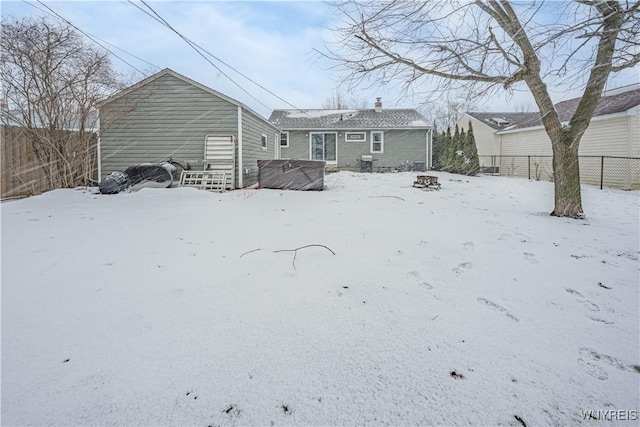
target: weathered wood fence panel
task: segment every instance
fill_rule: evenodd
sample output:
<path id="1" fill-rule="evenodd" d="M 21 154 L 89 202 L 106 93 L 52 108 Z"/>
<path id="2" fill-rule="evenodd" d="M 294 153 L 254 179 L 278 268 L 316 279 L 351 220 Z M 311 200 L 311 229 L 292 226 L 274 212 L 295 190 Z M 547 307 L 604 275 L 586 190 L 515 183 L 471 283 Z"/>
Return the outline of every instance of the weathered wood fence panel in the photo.
<path id="1" fill-rule="evenodd" d="M 36 195 L 54 189 L 44 170 L 39 164 L 25 131 L 21 127 L 1 125 L 0 130 L 0 185 L 1 189 L 0 196 L 3 199 Z M 96 144 L 93 144 L 90 156 L 90 160 L 92 164 L 92 171 L 91 176 L 97 178 L 97 167 Z"/>
<path id="2" fill-rule="evenodd" d="M 21 127 L 11 126 L 1 126 L 1 141 L 0 145 L 1 153 L 1 198 L 23 197 L 38 194 L 52 189 L 43 170 L 39 166 L 26 134 Z"/>

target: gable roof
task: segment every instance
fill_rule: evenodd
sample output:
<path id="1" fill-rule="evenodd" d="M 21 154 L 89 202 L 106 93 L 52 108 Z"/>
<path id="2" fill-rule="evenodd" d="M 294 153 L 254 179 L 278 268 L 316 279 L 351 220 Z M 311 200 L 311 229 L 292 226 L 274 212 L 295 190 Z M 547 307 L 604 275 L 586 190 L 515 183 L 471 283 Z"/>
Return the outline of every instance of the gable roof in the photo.
<path id="1" fill-rule="evenodd" d="M 195 86 L 210 94 L 220 98 L 232 104 L 242 108 L 250 112 L 263 121 L 273 126 L 274 124 L 270 122 L 264 117 L 240 102 L 213 89 L 174 71 L 168 68 L 166 68 L 134 84 L 101 101 L 98 105 L 99 107 L 112 102 L 130 93 L 155 81 L 164 76 L 169 75 L 183 81 L 188 84 Z"/>
<path id="2" fill-rule="evenodd" d="M 277 126 L 284 130 L 310 130 L 335 129 L 358 130 L 381 129 L 428 129 L 432 128 L 423 116 L 413 109 L 384 109 L 378 113 L 373 109 L 348 109 L 342 110 L 320 109 L 310 109 L 306 110 L 273 110 L 269 120 Z"/>
<path id="3" fill-rule="evenodd" d="M 604 93 L 597 105 L 593 115 L 594 117 L 618 113 L 627 111 L 634 107 L 640 105 L 640 88 L 635 89 L 607 96 Z M 580 98 L 576 98 L 570 100 L 559 102 L 555 106 L 561 121 L 569 121 L 579 105 Z"/>
<path id="4" fill-rule="evenodd" d="M 536 126 L 540 120 L 540 113 L 524 113 L 502 112 L 466 112 L 464 113 L 478 120 L 488 126 L 497 131 L 516 126 L 521 127 L 525 127 Z"/>
<path id="5" fill-rule="evenodd" d="M 466 114 L 482 122 L 496 131 L 502 131 L 522 129 L 533 127 L 542 126 L 541 116 L 539 112 L 531 113 L 511 113 L 495 112 L 491 113 L 481 112 L 467 112 Z M 607 95 L 606 91 L 597 104 L 593 117 L 603 116 L 613 114 L 625 112 L 640 105 L 640 87 L 633 85 L 637 88 L 621 91 L 611 91 L 612 95 Z M 581 99 L 579 97 L 554 104 L 557 111 L 561 122 L 568 122 L 575 112 Z"/>

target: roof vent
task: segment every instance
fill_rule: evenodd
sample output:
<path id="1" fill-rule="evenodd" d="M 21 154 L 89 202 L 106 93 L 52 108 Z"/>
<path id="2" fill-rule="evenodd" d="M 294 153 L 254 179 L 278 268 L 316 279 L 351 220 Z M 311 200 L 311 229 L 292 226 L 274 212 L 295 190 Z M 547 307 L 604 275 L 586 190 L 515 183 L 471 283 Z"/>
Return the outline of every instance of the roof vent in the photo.
<path id="1" fill-rule="evenodd" d="M 492 118 L 490 120 L 496 124 L 501 126 L 510 124 L 508 123 L 510 122 L 505 119 L 497 117 Z"/>
<path id="2" fill-rule="evenodd" d="M 382 105 L 381 98 L 377 97 L 379 98 L 376 98 L 375 107 L 375 111 L 379 113 L 382 112 Z"/>

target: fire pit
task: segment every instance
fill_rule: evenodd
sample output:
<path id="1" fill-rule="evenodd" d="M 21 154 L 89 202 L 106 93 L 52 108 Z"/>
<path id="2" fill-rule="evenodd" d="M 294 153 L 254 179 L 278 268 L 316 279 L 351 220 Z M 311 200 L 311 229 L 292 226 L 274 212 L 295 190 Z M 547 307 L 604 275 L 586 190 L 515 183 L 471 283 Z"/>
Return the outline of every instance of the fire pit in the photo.
<path id="1" fill-rule="evenodd" d="M 441 185 L 438 181 L 438 177 L 429 175 L 417 175 L 416 181 L 414 181 L 413 186 L 417 188 L 429 189 L 433 189 L 440 190 Z"/>

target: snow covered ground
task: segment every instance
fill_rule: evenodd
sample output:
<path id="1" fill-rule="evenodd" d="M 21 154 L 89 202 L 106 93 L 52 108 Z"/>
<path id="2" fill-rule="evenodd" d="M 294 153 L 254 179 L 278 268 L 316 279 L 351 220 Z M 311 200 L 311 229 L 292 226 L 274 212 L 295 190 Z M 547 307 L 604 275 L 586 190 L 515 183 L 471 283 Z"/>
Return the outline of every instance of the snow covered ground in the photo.
<path id="1" fill-rule="evenodd" d="M 414 174 L 356 174 L 343 172 L 326 176 L 326 192 L 243 190 L 218 194 L 189 189 L 151 189 L 105 197 L 83 189 L 53 191 L 36 197 L 2 204 L 2 425 L 516 425 L 636 425 L 639 406 L 639 194 L 583 188 L 586 221 L 549 217 L 553 199 L 552 183 L 495 177 L 462 177 L 439 173 L 442 191 L 412 189 Z M 601 420 L 584 421 L 585 410 Z M 292 252 L 277 251 L 319 244 Z"/>

